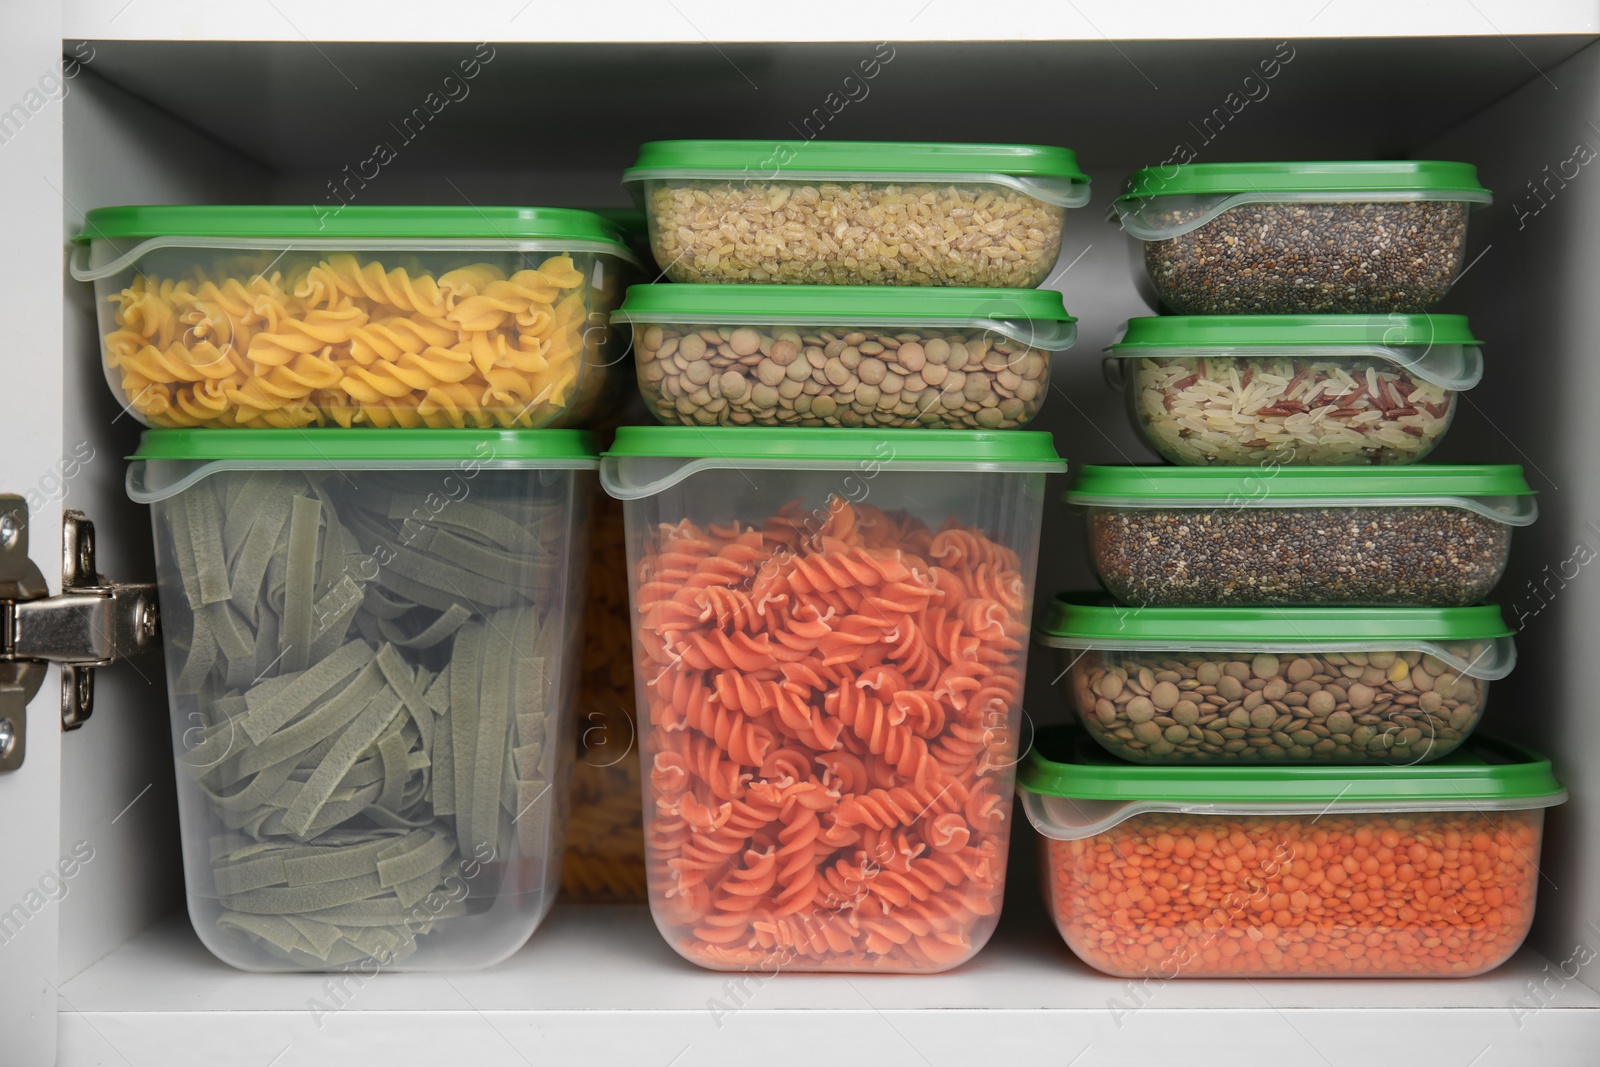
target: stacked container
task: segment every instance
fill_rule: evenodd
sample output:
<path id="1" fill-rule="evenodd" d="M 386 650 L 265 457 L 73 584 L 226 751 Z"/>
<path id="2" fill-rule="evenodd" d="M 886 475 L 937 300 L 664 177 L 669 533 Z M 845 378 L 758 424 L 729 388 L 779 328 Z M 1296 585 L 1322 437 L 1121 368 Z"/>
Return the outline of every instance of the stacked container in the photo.
<path id="1" fill-rule="evenodd" d="M 617 318 L 632 325 L 641 393 L 666 429 L 623 429 L 603 464 L 603 487 L 626 500 L 650 903 L 661 933 L 689 960 L 717 969 L 932 972 L 961 964 L 995 929 L 1004 882 L 1023 677 L 1045 474 L 1064 469 L 1047 435 L 1017 431 L 1035 417 L 1049 388 L 1050 354 L 1070 347 L 1076 327 L 1057 292 L 1039 289 L 1059 256 L 1065 210 L 1086 202 L 1089 184 L 1067 149 L 1012 145 L 688 141 L 647 144 L 626 176 L 646 214 L 652 251 L 669 283 L 631 288 Z"/>
<path id="2" fill-rule="evenodd" d="M 137 207 L 90 211 L 74 274 L 96 283 L 108 382 L 148 430 L 128 472 L 129 495 L 153 508 L 189 909 L 198 936 L 218 958 L 245 970 L 458 969 L 486 966 L 516 951 L 547 913 L 558 885 L 571 752 L 568 741 L 597 446 L 574 426 L 605 415 L 617 396 L 607 321 L 632 258 L 610 227 L 590 213 L 545 209 L 347 208 L 332 212 L 286 207 Z"/>
<path id="3" fill-rule="evenodd" d="M 1540 810 L 1564 797 L 1537 756 L 1474 738 L 1491 686 L 1515 665 L 1512 632 L 1495 606 L 1478 603 L 1504 575 L 1512 529 L 1535 519 L 1534 498 L 1518 467 L 1416 465 L 1447 432 L 1461 392 L 1479 383 L 1483 357 L 1463 317 L 1428 313 L 1463 266 L 1467 208 L 1488 199 L 1469 165 L 1442 163 L 1203 164 L 1138 172 L 1116 205 L 1125 228 L 1142 242 L 1142 269 L 1160 306 L 1181 314 L 1132 320 L 1107 359 L 1108 376 L 1126 391 L 1130 416 L 1151 447 L 1175 467 L 1082 467 L 1066 501 L 1085 511 L 1092 567 L 1112 596 L 1062 595 L 1037 631 L 1040 643 L 1062 650 L 1062 684 L 1087 739 L 1043 739 L 1022 779 L 1027 810 L 1046 841 L 1046 894 L 1065 940 L 1089 964 L 1116 975 L 1477 974 L 1513 953 L 1531 921 Z M 1501 819 L 1480 816 L 1483 808 L 1526 813 Z"/>

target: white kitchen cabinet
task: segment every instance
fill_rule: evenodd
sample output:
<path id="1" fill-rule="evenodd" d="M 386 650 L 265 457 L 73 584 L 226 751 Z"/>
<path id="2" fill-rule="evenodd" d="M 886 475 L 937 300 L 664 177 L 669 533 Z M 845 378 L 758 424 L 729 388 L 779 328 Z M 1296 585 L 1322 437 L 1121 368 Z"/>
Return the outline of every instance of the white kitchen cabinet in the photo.
<path id="1" fill-rule="evenodd" d="M 485 973 L 352 979 L 235 973 L 201 949 L 183 916 L 165 693 L 155 658 L 101 673 L 94 720 L 70 735 L 56 729 L 53 673 L 30 709 L 27 763 L 0 778 L 0 910 L 20 902 L 28 917 L 0 946 L 0 1063 L 80 1065 L 431 1063 L 813 1064 L 819 1056 L 939 1066 L 1008 1056 L 1083 1067 L 1169 1062 L 1498 1065 L 1600 1063 L 1600 793 L 1600 718 L 1594 714 L 1600 575 L 1564 566 L 1580 543 L 1600 550 L 1600 361 L 1600 180 L 1582 160 L 1600 151 L 1600 5 L 1574 2 L 1308 0 L 1217 4 L 920 0 L 881 4 L 748 5 L 706 1 L 469 4 L 78 0 L 59 10 L 17 7 L 0 38 L 0 164 L 9 244 L 0 294 L 14 341 L 6 358 L 0 492 L 33 493 L 31 556 L 56 586 L 60 509 L 80 507 L 100 526 L 100 569 L 119 579 L 152 577 L 147 515 L 122 495 L 123 460 L 138 436 L 102 383 L 89 289 L 65 277 L 66 240 L 91 207 L 134 202 L 493 203 L 623 206 L 619 176 L 640 141 L 663 137 L 790 137 L 825 120 L 827 138 L 1027 141 L 1073 146 L 1096 182 L 1092 207 L 1072 214 L 1055 286 L 1082 321 L 1078 347 L 1056 358 L 1054 389 L 1039 422 L 1072 462 L 1151 462 L 1101 378 L 1097 352 L 1143 305 L 1133 284 L 1126 239 L 1105 217 L 1121 177 L 1188 142 L 1201 160 L 1430 156 L 1476 162 L 1497 203 L 1473 216 L 1471 266 L 1442 309 L 1465 313 L 1486 343 L 1487 375 L 1434 460 L 1523 463 L 1541 496 L 1541 520 L 1516 538 L 1511 572 L 1496 594 L 1519 625 L 1520 667 L 1496 692 L 1486 727 L 1550 753 L 1573 796 L 1547 823 L 1540 911 L 1527 946 L 1504 969 L 1467 981 L 1177 981 L 1135 989 L 1076 963 L 1045 919 L 1022 836 L 999 935 L 970 965 L 929 978 L 787 975 L 758 986 L 698 970 L 673 955 L 641 909 L 562 906 L 516 957 Z M 1047 516 L 1040 594 L 1089 581 L 1076 524 L 1055 508 Z M 482 40 L 495 51 L 469 90 L 405 137 L 396 129 Z M 895 49 L 866 94 L 833 113 L 824 102 L 880 40 Z M 1035 656 L 1027 708 L 1036 722 L 1061 719 L 1047 657 Z M 1236 113 L 1223 102 L 1283 46 L 1293 57 Z M 349 183 L 350 172 L 386 139 L 400 149 L 376 177 Z M 75 847 L 93 858 L 36 890 Z M 62 456 L 93 454 L 56 490 Z M 60 82 L 62 54 L 81 65 Z"/>

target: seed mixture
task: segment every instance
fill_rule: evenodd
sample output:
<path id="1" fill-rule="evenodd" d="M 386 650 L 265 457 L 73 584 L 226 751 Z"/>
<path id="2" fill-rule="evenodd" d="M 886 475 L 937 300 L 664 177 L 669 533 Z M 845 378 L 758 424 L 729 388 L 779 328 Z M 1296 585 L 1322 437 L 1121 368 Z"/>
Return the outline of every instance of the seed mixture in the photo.
<path id="1" fill-rule="evenodd" d="M 700 283 L 760 283 L 1034 288 L 1044 281 L 1058 257 L 1065 210 L 1016 190 L 984 184 L 936 185 L 930 184 L 751 182 L 654 183 L 647 196 L 653 254 L 670 281 Z"/>
<path id="2" fill-rule="evenodd" d="M 1110 593 L 1124 603 L 1146 606 L 1466 606 L 1484 598 L 1499 580 L 1508 561 L 1511 527 L 1465 508 L 1438 506 L 1320 508 L 1094 508 L 1089 515 L 1089 540 L 1093 567 Z"/>
<path id="3" fill-rule="evenodd" d="M 1538 810 L 1223 816 L 1155 812 L 1138 815 L 1086 840 L 1047 841 L 1044 881 L 1059 931 L 1076 954 L 1096 969 L 1122 977 L 1295 976 L 1470 976 L 1493 969 L 1515 953 L 1533 920 L 1543 811 Z"/>
<path id="4" fill-rule="evenodd" d="M 1198 653 L 1137 653 L 1090 651 L 1070 667 L 1067 687 L 1083 722 L 1093 737 L 1114 754 L 1138 762 L 1370 763 L 1410 764 L 1436 759 L 1454 750 L 1474 728 L 1485 705 L 1486 684 L 1427 654 L 1415 652 Z"/>
<path id="5" fill-rule="evenodd" d="M 1426 312 L 1446 294 L 1463 265 L 1468 204 L 1454 200 L 1350 203 L 1254 203 L 1231 208 L 1199 228 L 1178 237 L 1144 243 L 1145 266 L 1153 286 L 1167 306 L 1177 314 L 1250 314 Z M 1181 225 L 1202 213 L 1196 208 L 1155 213 L 1154 224 Z"/>
<path id="6" fill-rule="evenodd" d="M 1455 409 L 1456 392 L 1416 378 L 1397 365 L 1375 358 L 1294 359 L 1287 357 L 1207 357 L 1139 358 L 1128 392 L 1134 419 L 1163 458 L 1181 465 L 1246 465 L 1259 463 L 1343 465 L 1412 463 L 1429 454 L 1448 428 Z"/>
<path id="7" fill-rule="evenodd" d="M 813 331 L 788 327 L 662 325 L 645 326 L 635 335 L 640 387 L 655 414 L 665 422 L 692 425 L 777 425 L 861 427 L 1016 428 L 1030 421 L 1043 403 L 1049 376 L 1049 354 L 1006 338 L 944 330 L 835 327 Z"/>

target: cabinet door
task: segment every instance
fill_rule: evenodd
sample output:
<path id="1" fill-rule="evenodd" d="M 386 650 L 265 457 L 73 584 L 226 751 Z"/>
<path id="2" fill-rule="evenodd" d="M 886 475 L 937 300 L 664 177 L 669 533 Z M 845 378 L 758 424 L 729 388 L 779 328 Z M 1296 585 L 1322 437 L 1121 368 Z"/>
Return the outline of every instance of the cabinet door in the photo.
<path id="1" fill-rule="evenodd" d="M 60 13 L 55 4 L 19 5 L 6 12 L 7 31 L 0 38 L 0 231 L 6 235 L 0 270 L 0 492 L 22 495 L 27 500 L 29 554 L 56 593 L 61 571 L 61 494 L 57 487 L 63 450 L 62 274 L 64 268 L 61 139 Z M 59 675 L 52 667 L 27 712 L 26 757 L 20 768 L 0 775 L 0 1060 L 17 1067 L 42 1067 L 55 1061 L 59 902 L 64 893 L 59 840 L 60 774 Z"/>

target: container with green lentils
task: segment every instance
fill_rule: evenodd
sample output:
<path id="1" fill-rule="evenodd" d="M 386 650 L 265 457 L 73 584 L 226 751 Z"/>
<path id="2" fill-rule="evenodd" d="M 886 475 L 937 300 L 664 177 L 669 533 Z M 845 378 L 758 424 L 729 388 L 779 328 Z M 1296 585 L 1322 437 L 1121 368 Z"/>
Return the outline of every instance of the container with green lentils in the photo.
<path id="1" fill-rule="evenodd" d="M 1192 164 L 1142 169 L 1131 176 L 1115 206 L 1124 228 L 1142 243 L 1142 268 L 1160 304 L 1176 314 L 1386 313 L 1427 311 L 1445 295 L 1464 266 L 1468 210 L 1492 200 L 1470 164 L 1433 161 L 1337 161 Z"/>
<path id="2" fill-rule="evenodd" d="M 685 425 L 975 429 L 1013 429 L 1026 425 L 1042 406 L 1049 386 L 1050 354 L 1072 346 L 1076 323 L 1054 290 L 786 285 L 708 285 L 675 283 L 633 286 L 613 320 L 631 324 L 639 386 L 651 411 L 664 423 Z"/>
<path id="3" fill-rule="evenodd" d="M 1457 748 L 1476 728 L 1486 707 L 1488 682 L 1508 675 L 1516 659 L 1510 631 L 1497 607 L 1485 605 L 1455 608 L 1140 608 L 1114 605 L 1091 596 L 1059 596 L 1036 639 L 1062 651 L 1064 688 L 1083 726 L 1108 752 L 1140 763 L 1413 764 L 1436 760 Z"/>
<path id="4" fill-rule="evenodd" d="M 1064 501 L 1084 511 L 1090 563 L 1106 590 L 1126 605 L 1171 607 L 1350 606 L 1465 606 L 1487 597 L 1505 572 L 1513 529 L 1535 521 L 1537 502 L 1518 465 L 1420 465 L 1411 467 L 1142 467 L 1090 466 L 1079 468 Z"/>

